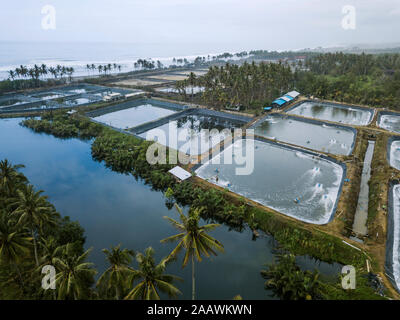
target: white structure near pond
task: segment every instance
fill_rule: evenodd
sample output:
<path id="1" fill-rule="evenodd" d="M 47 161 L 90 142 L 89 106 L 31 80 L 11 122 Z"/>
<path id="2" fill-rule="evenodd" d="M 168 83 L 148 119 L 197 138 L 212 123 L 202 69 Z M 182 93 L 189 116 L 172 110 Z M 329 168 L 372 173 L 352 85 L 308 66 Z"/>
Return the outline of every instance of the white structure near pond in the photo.
<path id="1" fill-rule="evenodd" d="M 191 178 L 191 173 L 178 166 L 175 167 L 168 171 L 170 173 L 182 181 L 188 179 L 190 176 Z"/>

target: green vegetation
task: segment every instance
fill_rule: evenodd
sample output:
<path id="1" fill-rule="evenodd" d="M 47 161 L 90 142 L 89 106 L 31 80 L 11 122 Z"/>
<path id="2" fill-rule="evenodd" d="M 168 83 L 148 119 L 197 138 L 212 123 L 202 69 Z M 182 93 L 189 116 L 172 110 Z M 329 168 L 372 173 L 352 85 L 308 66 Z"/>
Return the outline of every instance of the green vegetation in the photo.
<path id="1" fill-rule="evenodd" d="M 388 171 L 391 169 L 386 158 L 387 148 L 387 136 L 378 133 L 377 138 L 374 149 L 375 147 L 373 158 L 371 164 L 371 178 L 369 182 L 369 195 L 368 218 L 368 224 L 370 227 L 378 214 L 382 199 L 381 195 L 382 191 L 382 184 L 384 183 L 386 187 L 388 182 L 387 175 Z"/>
<path id="2" fill-rule="evenodd" d="M 341 279 L 338 275 L 338 281 L 322 281 L 320 275 L 317 271 L 304 271 L 300 269 L 295 260 L 295 256 L 287 253 L 282 254 L 277 254 L 277 263 L 268 265 L 266 270 L 262 270 L 261 274 L 266 281 L 265 284 L 265 289 L 272 291 L 272 295 L 285 300 L 323 300 L 327 299 L 332 300 L 372 300 L 381 299 L 386 299 L 376 294 L 367 276 L 358 269 L 356 272 L 356 290 L 346 290 L 341 287 Z"/>
<path id="3" fill-rule="evenodd" d="M 99 291 L 101 296 L 105 297 L 114 298 L 117 300 L 122 299 L 127 293 L 127 287 L 128 277 L 134 270 L 129 266 L 132 261 L 132 257 L 134 256 L 134 251 L 126 249 L 121 250 L 119 245 L 115 247 L 112 247 L 110 252 L 107 248 L 102 250 L 105 255 L 106 255 L 106 259 L 110 266 L 102 275 L 99 279 L 97 283 L 97 287 Z"/>
<path id="4" fill-rule="evenodd" d="M 230 105 L 243 105 L 249 110 L 255 111 L 269 104 L 277 97 L 291 90 L 296 90 L 305 95 L 311 95 L 319 98 L 357 104 L 364 104 L 372 106 L 398 109 L 400 104 L 400 54 L 352 54 L 336 53 L 318 54 L 307 54 L 301 59 L 289 61 L 281 60 L 271 63 L 262 62 L 257 64 L 253 59 L 252 63 L 245 62 L 241 65 L 227 63 L 224 67 L 211 66 L 206 74 L 197 78 L 193 77 L 176 83 L 176 87 L 183 99 L 187 98 L 184 88 L 193 85 L 203 86 L 206 90 L 199 95 L 198 102 L 208 104 L 220 109 Z M 278 56 L 270 52 L 258 52 L 259 56 L 270 59 L 277 59 L 284 56 L 281 52 Z M 287 58 L 295 59 L 294 54 L 285 53 Z"/>
<path id="5" fill-rule="evenodd" d="M 25 176 L 17 170 L 24 166 L 18 165 L 13 165 L 7 160 L 2 160 L 0 166 L 0 299 L 60 299 L 64 300 L 91 299 L 159 299 L 158 291 L 166 293 L 171 297 L 176 297 L 180 292 L 172 283 L 181 278 L 170 275 L 164 274 L 166 266 L 171 260 L 164 259 L 156 266 L 154 262 L 154 250 L 150 248 L 146 249 L 145 254 L 137 253 L 136 258 L 139 265 L 138 271 L 130 266 L 134 252 L 127 249 L 121 250 L 119 246 L 103 251 L 110 266 L 99 279 L 97 283 L 97 291 L 93 288 L 94 276 L 97 272 L 91 263 L 87 261 L 91 249 L 84 251 L 83 246 L 85 241 L 83 229 L 75 222 L 70 222 L 68 217 L 62 218 L 52 205 L 47 201 L 47 197 L 42 196 L 43 191 L 36 191 Z M 56 270 L 56 290 L 42 290 L 42 266 L 53 265 Z M 135 285 L 136 279 L 140 281 Z"/>
<path id="6" fill-rule="evenodd" d="M 68 247 L 68 257 L 81 256 L 83 252 L 83 245 L 85 241 L 83 229 L 76 223 L 70 221 L 68 217 L 63 218 L 41 193 L 44 191 L 36 191 L 25 176 L 19 170 L 24 166 L 18 165 L 12 165 L 8 160 L 1 160 L 0 165 L 0 290 L 0 299 L 46 299 L 51 297 L 48 292 L 44 292 L 41 288 L 41 272 L 37 271 L 40 264 L 51 260 L 60 254 L 59 259 L 63 259 L 62 252 L 64 248 Z M 72 298 L 71 294 L 80 299 L 90 298 L 89 291 L 76 290 L 65 293 L 64 298 Z M 81 280 L 89 285 L 94 281 L 90 275 L 86 275 Z"/>
<path id="7" fill-rule="evenodd" d="M 321 287 L 318 272 L 303 271 L 296 265 L 295 256 L 291 254 L 282 254 L 277 256 L 277 263 L 269 265 L 267 270 L 262 270 L 261 274 L 266 281 L 265 284 L 265 289 L 272 290 L 274 296 L 276 296 L 284 300 L 315 300 L 321 298 Z"/>
<path id="8" fill-rule="evenodd" d="M 55 67 L 48 67 L 47 65 L 43 64 L 39 66 L 35 64 L 31 69 L 27 67 L 22 65 L 14 70 L 9 70 L 9 79 L 0 82 L 0 94 L 11 91 L 33 88 L 53 86 L 59 84 L 66 83 L 68 77 L 71 82 L 72 76 L 75 71 L 73 67 L 67 67 L 59 65 Z M 46 76 L 50 74 L 54 78 L 46 79 Z"/>
<path id="9" fill-rule="evenodd" d="M 177 281 L 182 281 L 182 279 L 173 275 L 165 274 L 166 265 L 171 261 L 167 259 L 162 259 L 159 264 L 155 265 L 154 254 L 154 249 L 150 247 L 146 249 L 144 254 L 140 253 L 137 254 L 136 259 L 139 265 L 139 269 L 134 271 L 130 277 L 132 282 L 137 279 L 141 280 L 129 293 L 125 298 L 127 300 L 160 300 L 159 292 L 167 293 L 170 298 L 176 298 L 181 292 L 172 284 Z"/>

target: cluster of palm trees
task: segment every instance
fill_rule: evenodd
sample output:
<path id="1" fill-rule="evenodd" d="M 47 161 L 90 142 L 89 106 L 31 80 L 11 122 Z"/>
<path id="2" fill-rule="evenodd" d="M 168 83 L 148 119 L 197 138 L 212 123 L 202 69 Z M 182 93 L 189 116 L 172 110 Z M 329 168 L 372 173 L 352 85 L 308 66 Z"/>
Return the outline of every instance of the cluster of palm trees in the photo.
<path id="1" fill-rule="evenodd" d="M 135 69 L 141 68 L 145 70 L 151 70 L 156 68 L 156 65 L 154 61 L 149 61 L 145 59 L 138 59 L 134 64 Z"/>
<path id="2" fill-rule="evenodd" d="M 207 104 L 222 108 L 228 105 L 243 105 L 249 108 L 264 106 L 283 93 L 294 87 L 294 76 L 290 67 L 281 63 L 261 63 L 257 64 L 253 62 L 250 64 L 246 62 L 240 66 L 228 63 L 224 66 L 211 66 L 206 74 L 197 78 L 191 74 L 187 80 L 176 82 L 176 88 L 184 95 L 186 94 L 182 88 L 188 85 L 195 85 L 204 87 L 204 91 L 202 95 L 202 100 Z"/>
<path id="3" fill-rule="evenodd" d="M 179 81 L 175 82 L 175 88 L 179 94 L 181 94 L 186 100 L 187 92 L 187 88 L 190 87 L 191 89 L 191 98 L 193 101 L 194 92 L 194 88 L 198 83 L 199 85 L 200 81 L 198 81 L 196 74 L 192 72 L 191 71 L 188 77 L 189 78 Z"/>
<path id="4" fill-rule="evenodd" d="M 280 298 L 284 300 L 308 300 L 323 299 L 323 292 L 321 282 L 319 279 L 319 273 L 316 271 L 313 272 L 301 270 L 296 263 L 294 254 L 282 253 L 277 255 L 277 263 L 270 264 L 266 270 L 262 270 L 261 273 L 262 277 L 266 280 L 265 285 L 265 289 L 272 291 L 272 295 Z"/>
<path id="5" fill-rule="evenodd" d="M 45 63 L 39 66 L 35 64 L 31 69 L 27 67 L 22 65 L 14 70 L 9 70 L 9 79 L 12 81 L 17 80 L 30 79 L 34 80 L 45 79 L 49 75 L 56 79 L 64 79 L 65 75 L 71 80 L 72 76 L 75 71 L 73 67 L 67 67 L 59 65 L 52 67 L 48 67 Z"/>
<path id="6" fill-rule="evenodd" d="M 224 250 L 223 245 L 207 233 L 216 228 L 218 224 L 199 225 L 201 209 L 192 207 L 186 216 L 179 206 L 175 204 L 179 214 L 179 221 L 164 216 L 180 233 L 162 240 L 162 243 L 178 241 L 177 247 L 157 264 L 154 258 L 154 250 L 150 247 L 143 252 L 135 254 L 132 250 L 122 249 L 118 246 L 103 250 L 110 266 L 99 278 L 96 285 L 97 292 L 91 288 L 96 271 L 91 263 L 86 261 L 92 249 L 83 251 L 82 242 L 70 242 L 61 244 L 49 230 L 57 228 L 57 214 L 54 207 L 49 203 L 41 190 L 36 191 L 23 174 L 19 172 L 23 165 L 13 165 L 6 159 L 0 162 L 0 268 L 12 268 L 16 275 L 16 281 L 23 293 L 27 291 L 27 281 L 36 281 L 38 288 L 42 268 L 47 265 L 53 265 L 56 270 L 55 289 L 44 292 L 40 289 L 42 297 L 57 299 L 81 299 L 94 298 L 117 299 L 159 299 L 162 292 L 173 299 L 182 293 L 175 285 L 176 281 L 183 280 L 176 276 L 165 273 L 167 265 L 176 259 L 180 251 L 185 250 L 182 266 L 185 267 L 191 260 L 192 266 L 192 298 L 195 299 L 195 260 L 201 261 L 203 256 L 208 257 Z M 138 264 L 136 269 L 130 266 L 134 256 Z"/>
<path id="7" fill-rule="evenodd" d="M 116 71 L 121 72 L 122 66 L 118 64 L 114 63 L 113 64 L 110 63 L 103 65 L 88 64 L 87 63 L 86 68 L 89 74 L 91 70 L 93 73 L 97 71 L 100 75 L 101 74 L 107 75 L 107 73 L 111 73 L 112 70 Z"/>

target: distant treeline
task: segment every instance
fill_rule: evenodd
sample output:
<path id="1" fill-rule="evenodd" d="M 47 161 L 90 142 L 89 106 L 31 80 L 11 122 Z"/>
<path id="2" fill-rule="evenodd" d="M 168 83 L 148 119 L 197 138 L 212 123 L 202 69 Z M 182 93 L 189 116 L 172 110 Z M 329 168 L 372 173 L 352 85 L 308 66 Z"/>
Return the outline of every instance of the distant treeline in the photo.
<path id="1" fill-rule="evenodd" d="M 363 54 L 326 53 L 328 54 L 314 54 L 296 59 L 285 60 L 274 63 L 250 63 L 246 62 L 240 66 L 228 63 L 224 66 L 219 67 L 215 66 L 210 67 L 207 74 L 197 77 L 192 73 L 187 80 L 176 82 L 176 88 L 186 99 L 186 92 L 182 89 L 188 86 L 203 86 L 205 89 L 203 93 L 198 95 L 203 103 L 222 108 L 228 105 L 243 105 L 249 109 L 256 109 L 269 104 L 276 98 L 290 90 L 296 90 L 305 95 L 311 95 L 323 99 L 337 100 L 343 102 L 395 109 L 400 109 L 400 54 L 383 54 L 377 55 Z M 264 57 L 273 57 L 274 53 L 265 53 Z"/>

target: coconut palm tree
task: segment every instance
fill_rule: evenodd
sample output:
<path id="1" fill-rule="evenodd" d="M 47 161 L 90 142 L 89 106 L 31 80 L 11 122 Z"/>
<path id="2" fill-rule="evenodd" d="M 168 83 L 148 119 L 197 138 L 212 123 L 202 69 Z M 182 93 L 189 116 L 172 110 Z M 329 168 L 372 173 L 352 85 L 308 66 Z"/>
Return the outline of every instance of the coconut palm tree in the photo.
<path id="1" fill-rule="evenodd" d="M 8 71 L 11 82 L 12 80 L 13 82 L 16 74 L 15 71 L 11 70 L 9 71 Z"/>
<path id="2" fill-rule="evenodd" d="M 53 209 L 47 201 L 47 197 L 40 195 L 44 192 L 41 190 L 35 191 L 33 185 L 29 185 L 17 191 L 18 199 L 12 204 L 16 206 L 16 208 L 13 213 L 18 216 L 18 224 L 29 228 L 32 238 L 34 247 L 34 251 L 36 266 L 39 266 L 39 263 L 37 247 L 37 239 L 40 230 L 45 223 L 52 225 L 54 222 L 52 215 Z"/>
<path id="3" fill-rule="evenodd" d="M 192 265 L 192 300 L 195 300 L 195 259 L 200 262 L 202 261 L 202 255 L 209 257 L 212 255 L 217 255 L 216 251 L 224 252 L 223 244 L 206 233 L 213 230 L 219 226 L 219 224 L 208 224 L 200 227 L 199 224 L 201 209 L 197 208 L 189 210 L 188 216 L 185 216 L 182 209 L 176 204 L 174 204 L 179 214 L 180 222 L 166 216 L 163 217 L 170 222 L 172 226 L 179 230 L 181 232 L 160 241 L 163 243 L 179 241 L 178 245 L 174 249 L 166 259 L 175 259 L 182 249 L 186 250 L 182 265 L 183 269 L 191 259 Z"/>
<path id="4" fill-rule="evenodd" d="M 29 254 L 31 246 L 31 238 L 29 238 L 27 233 L 25 229 L 17 226 L 13 221 L 12 217 L 5 212 L 0 212 L 0 263 L 4 263 L 6 265 L 12 265 L 15 269 L 18 275 L 20 284 L 23 289 L 24 285 L 20 270 L 17 263 L 23 259 Z"/>
<path id="5" fill-rule="evenodd" d="M 160 298 L 159 292 L 165 293 L 170 297 L 174 298 L 181 294 L 180 290 L 176 288 L 173 284 L 176 281 L 182 281 L 182 279 L 173 275 L 164 274 L 168 260 L 163 258 L 158 265 L 155 264 L 154 255 L 154 249 L 150 247 L 145 250 L 144 254 L 140 253 L 136 254 L 136 259 L 139 265 L 139 269 L 131 274 L 130 281 L 132 284 L 136 279 L 140 279 L 140 281 L 128 294 L 125 298 L 125 300 L 159 300 Z"/>
<path id="6" fill-rule="evenodd" d="M 19 185 L 20 186 L 27 181 L 26 177 L 22 173 L 18 172 L 19 169 L 24 168 L 24 165 L 18 164 L 20 165 L 13 165 L 7 160 L 9 159 L 5 159 L 0 162 L 0 193 L 4 192 L 7 195 L 11 195 Z"/>
<path id="7" fill-rule="evenodd" d="M 267 280 L 265 283 L 265 289 L 272 290 L 273 295 L 285 300 L 305 300 L 318 299 L 321 295 L 319 276 L 318 272 L 302 271 L 296 264 L 294 255 L 290 254 L 281 254 L 277 256 L 277 263 L 269 265 L 267 270 L 262 270 L 261 273 L 262 277 Z"/>
<path id="8" fill-rule="evenodd" d="M 197 77 L 196 76 L 193 72 L 190 72 L 189 76 L 187 80 L 188 83 L 191 87 L 191 98 L 193 101 L 194 87 L 196 84 Z"/>
<path id="9" fill-rule="evenodd" d="M 129 275 L 134 271 L 129 265 L 132 261 L 134 255 L 134 251 L 126 249 L 121 250 L 119 245 L 115 247 L 111 247 L 111 251 L 107 249 L 102 250 L 106 256 L 106 259 L 110 265 L 110 266 L 101 276 L 98 280 L 97 285 L 100 291 L 105 293 L 106 296 L 110 291 L 113 295 L 117 301 L 123 297 L 126 289 L 127 280 Z"/>
<path id="10" fill-rule="evenodd" d="M 56 276 L 57 298 L 60 299 L 73 299 L 75 300 L 83 298 L 89 289 L 88 280 L 92 280 L 97 271 L 93 268 L 93 264 L 85 261 L 93 248 L 86 250 L 82 255 L 78 255 L 72 243 L 69 243 L 64 246 L 62 256 L 53 258 L 53 263 L 57 272 Z"/>
<path id="11" fill-rule="evenodd" d="M 40 259 L 40 264 L 44 266 L 45 265 L 50 265 L 55 257 L 59 257 L 62 249 L 63 247 L 59 245 L 56 239 L 52 236 L 51 236 L 46 239 L 42 237 L 39 243 L 41 249 L 42 255 Z"/>

